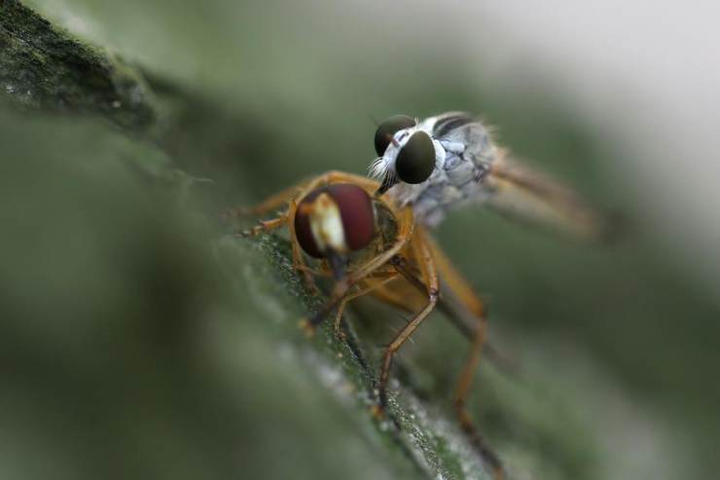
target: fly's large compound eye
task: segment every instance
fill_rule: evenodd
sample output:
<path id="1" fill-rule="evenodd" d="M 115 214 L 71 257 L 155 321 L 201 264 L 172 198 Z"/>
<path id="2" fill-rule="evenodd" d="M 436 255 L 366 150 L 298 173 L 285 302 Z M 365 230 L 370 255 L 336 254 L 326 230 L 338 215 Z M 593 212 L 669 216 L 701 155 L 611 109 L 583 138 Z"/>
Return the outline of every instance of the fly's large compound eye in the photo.
<path id="1" fill-rule="evenodd" d="M 394 134 L 401 130 L 415 126 L 417 122 L 412 118 L 405 115 L 394 115 L 382 122 L 379 126 L 375 134 L 374 142 L 376 151 L 378 155 L 383 156 Z"/>
<path id="2" fill-rule="evenodd" d="M 434 170 L 436 157 L 434 144 L 428 134 L 422 131 L 418 131 L 413 134 L 397 155 L 395 169 L 400 180 L 409 184 L 416 184 L 421 183 L 428 179 Z"/>
<path id="3" fill-rule="evenodd" d="M 326 187 L 318 188 L 303 198 L 298 206 L 295 218 L 295 235 L 302 249 L 309 255 L 316 258 L 326 257 L 331 251 L 337 253 L 346 253 L 364 248 L 371 242 L 375 234 L 374 208 L 369 193 L 354 184 L 334 184 Z"/>
<path id="4" fill-rule="evenodd" d="M 316 258 L 321 258 L 325 256 L 316 242 L 312 231 L 310 218 L 314 211 L 314 201 L 325 189 L 319 188 L 312 191 L 301 200 L 297 207 L 294 223 L 295 236 L 302 249 L 310 256 Z"/>
<path id="5" fill-rule="evenodd" d="M 375 232 L 375 225 L 374 210 L 371 198 L 365 190 L 355 185 L 349 184 L 335 184 L 327 187 L 328 193 L 335 201 L 340 211 L 344 233 L 345 241 L 349 250 L 355 251 L 366 247 L 373 239 Z"/>

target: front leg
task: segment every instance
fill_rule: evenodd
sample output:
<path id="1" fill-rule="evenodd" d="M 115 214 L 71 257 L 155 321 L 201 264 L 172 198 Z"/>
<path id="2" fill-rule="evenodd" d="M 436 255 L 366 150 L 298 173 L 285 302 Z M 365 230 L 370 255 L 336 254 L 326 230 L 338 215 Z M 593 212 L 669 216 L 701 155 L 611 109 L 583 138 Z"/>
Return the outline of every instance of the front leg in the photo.
<path id="1" fill-rule="evenodd" d="M 283 216 L 268 220 L 261 221 L 255 226 L 248 229 L 235 234 L 235 236 L 240 237 L 253 237 L 258 235 L 262 233 L 266 233 L 270 231 L 274 230 L 283 226 L 287 223 L 287 216 L 283 214 Z"/>

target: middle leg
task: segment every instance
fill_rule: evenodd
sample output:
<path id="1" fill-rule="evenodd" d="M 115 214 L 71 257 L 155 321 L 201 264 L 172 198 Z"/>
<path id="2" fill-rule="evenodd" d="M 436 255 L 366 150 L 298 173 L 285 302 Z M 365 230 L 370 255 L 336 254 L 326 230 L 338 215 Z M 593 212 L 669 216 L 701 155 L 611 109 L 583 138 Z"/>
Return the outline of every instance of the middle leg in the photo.
<path id="1" fill-rule="evenodd" d="M 432 256 L 420 231 L 418 231 L 412 237 L 410 246 L 414 257 L 418 263 L 426 286 L 427 298 L 427 304 L 397 335 L 387 348 L 384 357 L 378 387 L 379 404 L 375 414 L 381 415 L 387 404 L 387 386 L 393 357 L 405 341 L 410 337 L 436 306 L 439 295 L 439 280 Z"/>
<path id="2" fill-rule="evenodd" d="M 367 284 L 358 290 L 345 296 L 342 300 L 338 308 L 334 324 L 334 329 L 336 337 L 341 337 L 345 334 L 342 333 L 340 328 L 344 311 L 347 305 L 350 301 L 370 293 L 380 287 L 397 278 L 399 274 L 395 273 L 390 273 L 384 278 L 375 278 L 379 276 L 379 274 L 377 274 L 367 281 Z"/>

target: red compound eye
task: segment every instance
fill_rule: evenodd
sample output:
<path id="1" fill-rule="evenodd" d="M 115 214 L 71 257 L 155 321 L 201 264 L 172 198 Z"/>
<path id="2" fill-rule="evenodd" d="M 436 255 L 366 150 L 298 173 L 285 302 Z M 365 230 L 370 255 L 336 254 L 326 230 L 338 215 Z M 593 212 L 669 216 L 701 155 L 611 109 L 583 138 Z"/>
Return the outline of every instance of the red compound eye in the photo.
<path id="1" fill-rule="evenodd" d="M 352 184 L 335 184 L 325 187 L 318 188 L 303 198 L 299 204 L 295 218 L 295 234 L 302 249 L 309 255 L 316 258 L 321 258 L 325 256 L 323 249 L 333 249 L 339 253 L 343 253 L 362 249 L 371 242 L 375 234 L 373 205 L 369 195 L 364 189 Z M 340 213 L 341 232 L 333 231 L 313 231 L 311 225 L 315 219 L 322 220 L 322 215 L 336 215 Z M 324 192 L 334 204 L 332 209 L 322 205 L 319 196 Z M 333 223 L 320 221 L 315 224 L 323 226 Z"/>
<path id="2" fill-rule="evenodd" d="M 340 210 L 343 225 L 345 233 L 345 240 L 350 250 L 359 250 L 367 246 L 373 239 L 375 232 L 374 209 L 369 195 L 364 189 L 352 184 L 335 184 L 327 187 L 328 194 L 334 199 Z"/>
<path id="3" fill-rule="evenodd" d="M 314 238 L 310 224 L 310 214 L 314 200 L 326 189 L 319 188 L 314 190 L 303 198 L 297 207 L 294 224 L 296 238 L 302 249 L 310 256 L 316 258 L 321 258 L 325 256 L 320 250 Z"/>

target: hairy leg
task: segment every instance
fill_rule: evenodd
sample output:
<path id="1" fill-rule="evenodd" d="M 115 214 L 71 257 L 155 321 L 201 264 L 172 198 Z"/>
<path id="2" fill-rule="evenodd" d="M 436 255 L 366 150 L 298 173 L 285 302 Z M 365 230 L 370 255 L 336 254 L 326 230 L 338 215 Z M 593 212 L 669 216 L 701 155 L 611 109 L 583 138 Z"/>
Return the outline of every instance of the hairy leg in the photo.
<path id="1" fill-rule="evenodd" d="M 397 351 L 414 332 L 433 310 L 437 302 L 439 294 L 439 281 L 431 253 L 427 247 L 422 236 L 417 234 L 412 236 L 411 247 L 415 261 L 419 264 L 424 283 L 427 287 L 427 303 L 424 308 L 415 315 L 390 343 L 385 352 L 378 387 L 379 404 L 377 414 L 381 414 L 387 403 L 387 386 L 393 358 Z"/>
<path id="2" fill-rule="evenodd" d="M 391 273 L 383 278 L 379 278 L 376 276 L 366 281 L 366 285 L 354 292 L 349 294 L 343 298 L 339 306 L 334 323 L 334 329 L 336 337 L 341 337 L 342 335 L 340 328 L 344 311 L 347 305 L 350 301 L 370 293 L 376 289 L 384 285 L 398 277 L 398 273 Z"/>

